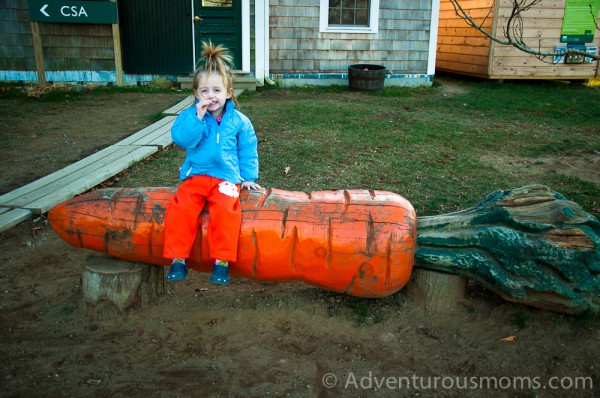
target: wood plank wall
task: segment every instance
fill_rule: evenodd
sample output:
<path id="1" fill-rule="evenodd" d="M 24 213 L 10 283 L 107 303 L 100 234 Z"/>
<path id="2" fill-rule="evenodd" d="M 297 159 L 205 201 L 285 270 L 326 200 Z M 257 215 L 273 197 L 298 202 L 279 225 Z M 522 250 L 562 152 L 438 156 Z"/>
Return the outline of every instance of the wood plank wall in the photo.
<path id="1" fill-rule="evenodd" d="M 111 25 L 40 23 L 40 27 L 45 65 L 46 71 L 83 70 L 115 70 Z M 0 0 L 0 69 L 21 71 L 36 70 L 29 17 L 27 0 Z"/>
<path id="2" fill-rule="evenodd" d="M 378 34 L 348 33 L 319 33 L 320 0 L 299 1 L 295 0 L 270 0 L 270 69 L 272 73 L 346 73 L 349 65 L 357 63 L 369 63 L 382 64 L 394 73 L 426 73 L 427 69 L 429 34 L 431 11 L 431 0 L 408 0 L 400 2 L 396 0 L 380 0 L 379 29 Z"/>
<path id="3" fill-rule="evenodd" d="M 539 60 L 532 55 L 526 54 L 513 47 L 494 44 L 492 51 L 493 55 L 491 62 L 489 74 L 491 78 L 566 78 L 583 79 L 593 77 L 598 63 L 572 64 L 552 64 Z M 554 50 L 556 45 L 561 45 L 560 38 L 566 0 L 545 0 L 523 14 L 524 38 L 526 44 L 531 48 L 549 52 Z M 497 21 L 496 36 L 503 36 L 503 29 L 510 14 L 512 4 L 510 0 L 500 0 Z M 599 42 L 597 33 L 595 39 L 595 46 Z"/>
<path id="4" fill-rule="evenodd" d="M 528 78 L 559 79 L 563 78 L 582 79 L 594 77 L 598 63 L 574 64 L 553 64 L 542 61 L 513 47 L 495 43 L 473 28 L 468 27 L 464 21 L 457 16 L 449 0 L 441 0 L 440 22 L 438 33 L 438 46 L 436 64 L 437 70 L 478 76 L 495 79 L 513 79 Z M 531 48 L 549 52 L 554 50 L 556 45 L 560 45 L 560 37 L 566 0 L 544 0 L 533 8 L 522 14 L 524 30 L 523 35 L 526 44 Z M 512 0 L 499 0 L 495 13 L 490 14 L 484 25 L 488 31 L 494 30 L 496 37 L 504 38 L 503 30 L 512 7 Z M 493 5 L 492 0 L 464 0 L 460 2 L 478 22 L 483 21 Z M 599 45 L 597 36 L 594 45 Z"/>
<path id="5" fill-rule="evenodd" d="M 455 72 L 479 76 L 487 76 L 491 41 L 482 33 L 468 26 L 465 21 L 456 16 L 456 12 L 449 0 L 441 0 L 436 65 L 436 70 Z M 487 30 L 491 30 L 494 17 L 490 10 L 493 5 L 493 0 L 462 0 L 461 5 L 478 23 L 482 23 Z"/>

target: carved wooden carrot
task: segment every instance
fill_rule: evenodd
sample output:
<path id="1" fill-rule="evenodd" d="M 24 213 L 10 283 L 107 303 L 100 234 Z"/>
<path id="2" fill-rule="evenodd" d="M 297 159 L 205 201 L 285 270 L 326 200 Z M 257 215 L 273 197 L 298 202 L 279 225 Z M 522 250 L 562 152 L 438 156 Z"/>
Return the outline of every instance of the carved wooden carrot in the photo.
<path id="1" fill-rule="evenodd" d="M 361 297 L 382 297 L 400 290 L 409 280 L 414 260 L 416 240 L 416 214 L 411 204 L 401 196 L 390 192 L 358 190 L 313 192 L 309 194 L 272 189 L 268 191 L 242 192 L 243 220 L 239 244 L 238 261 L 232 265 L 230 273 L 252 279 L 274 281 L 286 281 L 301 280 L 319 287 Z M 162 257 L 164 234 L 164 217 L 167 206 L 176 191 L 172 188 L 101 189 L 75 198 L 54 207 L 49 213 L 50 223 L 57 233 L 71 245 L 104 252 L 118 258 L 166 266 L 170 261 Z M 208 254 L 207 238 L 208 214 L 203 212 L 199 233 L 188 263 L 191 269 L 209 272 L 213 266 Z"/>

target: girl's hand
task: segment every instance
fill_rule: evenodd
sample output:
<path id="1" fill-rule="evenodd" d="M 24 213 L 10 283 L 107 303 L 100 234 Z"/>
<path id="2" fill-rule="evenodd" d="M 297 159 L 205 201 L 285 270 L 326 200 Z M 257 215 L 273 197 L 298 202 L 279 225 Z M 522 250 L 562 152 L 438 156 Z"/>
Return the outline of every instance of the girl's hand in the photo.
<path id="1" fill-rule="evenodd" d="M 202 121 L 209 105 L 212 103 L 212 99 L 205 98 L 205 97 L 198 93 L 196 93 L 196 99 L 195 101 L 197 117 Z"/>
<path id="2" fill-rule="evenodd" d="M 241 187 L 243 188 L 241 189 L 253 190 L 257 190 L 261 189 L 261 186 L 258 184 L 254 182 L 242 182 Z"/>

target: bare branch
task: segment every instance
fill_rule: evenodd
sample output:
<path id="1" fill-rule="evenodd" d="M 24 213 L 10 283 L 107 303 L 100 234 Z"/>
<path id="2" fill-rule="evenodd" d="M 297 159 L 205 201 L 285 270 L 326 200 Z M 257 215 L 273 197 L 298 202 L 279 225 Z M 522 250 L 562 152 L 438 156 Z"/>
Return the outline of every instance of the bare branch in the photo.
<path id="1" fill-rule="evenodd" d="M 534 56 L 543 62 L 550 63 L 556 63 L 556 60 L 570 55 L 577 55 L 596 60 L 600 60 L 600 54 L 593 54 L 589 52 L 567 47 L 564 51 L 541 51 L 541 39 L 538 43 L 538 48 L 534 49 L 527 45 L 523 37 L 524 31 L 524 25 L 522 14 L 543 1 L 541 0 L 511 0 L 512 8 L 505 25 L 503 27 L 503 33 L 504 37 L 497 37 L 494 32 L 488 32 L 484 27 L 484 23 L 494 10 L 494 3 L 482 22 L 475 21 L 468 11 L 463 8 L 459 0 L 450 0 L 451 3 L 457 16 L 465 21 L 467 25 L 476 29 L 491 40 L 499 44 L 512 46 L 526 53 Z M 598 30 L 598 23 L 593 13 L 592 5 L 590 5 L 590 11 L 596 27 Z"/>

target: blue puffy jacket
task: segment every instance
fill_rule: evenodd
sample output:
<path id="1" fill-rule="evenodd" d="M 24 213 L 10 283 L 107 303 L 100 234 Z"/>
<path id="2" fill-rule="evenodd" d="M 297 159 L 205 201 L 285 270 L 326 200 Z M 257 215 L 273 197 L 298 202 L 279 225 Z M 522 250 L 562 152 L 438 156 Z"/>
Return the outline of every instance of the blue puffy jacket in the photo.
<path id="1" fill-rule="evenodd" d="M 259 170 L 257 148 L 257 140 L 253 126 L 247 116 L 236 110 L 233 102 L 228 100 L 225 107 L 226 110 L 219 125 L 214 117 L 207 111 L 202 121 L 197 118 L 195 106 L 188 108 L 177 117 L 171 129 L 172 138 L 175 143 L 186 150 L 186 158 L 180 170 L 180 180 L 196 175 L 207 175 L 238 184 L 244 181 L 252 182 L 257 179 Z"/>

